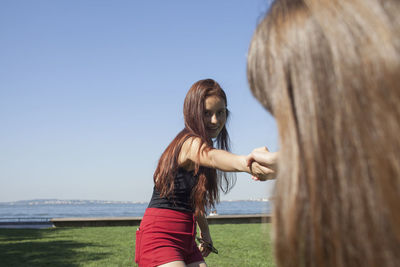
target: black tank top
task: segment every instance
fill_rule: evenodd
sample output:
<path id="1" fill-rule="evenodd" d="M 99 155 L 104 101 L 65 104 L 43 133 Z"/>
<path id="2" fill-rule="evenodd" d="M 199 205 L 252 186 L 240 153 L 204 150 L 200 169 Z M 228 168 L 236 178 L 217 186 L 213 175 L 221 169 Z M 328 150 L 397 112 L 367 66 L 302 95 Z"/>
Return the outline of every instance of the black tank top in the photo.
<path id="1" fill-rule="evenodd" d="M 182 168 L 179 168 L 174 180 L 174 191 L 172 196 L 168 197 L 161 197 L 159 192 L 154 186 L 152 198 L 147 208 L 163 208 L 175 210 L 180 211 L 190 212 L 194 213 L 194 208 L 192 203 L 191 194 L 192 190 L 197 183 L 198 177 L 193 174 L 193 171 L 188 171 Z"/>

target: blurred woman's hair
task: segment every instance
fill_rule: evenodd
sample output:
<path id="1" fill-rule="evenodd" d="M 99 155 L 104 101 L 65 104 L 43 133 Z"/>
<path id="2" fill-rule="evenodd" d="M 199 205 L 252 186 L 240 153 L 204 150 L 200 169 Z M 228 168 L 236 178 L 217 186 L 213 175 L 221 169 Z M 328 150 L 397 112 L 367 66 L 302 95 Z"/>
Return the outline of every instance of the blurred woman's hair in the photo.
<path id="1" fill-rule="evenodd" d="M 248 79 L 253 95 L 276 117 L 280 139 L 280 154 L 276 186 L 273 217 L 275 253 L 278 266 L 316 266 L 320 267 L 341 266 L 400 266 L 400 0 L 278 0 L 273 3 L 264 19 L 259 25 L 251 42 L 248 57 Z"/>
<path id="2" fill-rule="evenodd" d="M 185 124 L 185 128 L 178 134 L 165 150 L 160 158 L 154 174 L 154 180 L 156 188 L 160 191 L 161 196 L 171 197 L 174 191 L 174 180 L 178 170 L 178 159 L 183 143 L 191 137 L 198 138 L 202 141 L 199 147 L 206 145 L 208 150 L 213 149 L 213 141 L 207 134 L 203 119 L 205 115 L 205 101 L 207 97 L 216 96 L 224 100 L 225 106 L 227 106 L 227 101 L 226 94 L 217 82 L 211 79 L 205 79 L 198 81 L 192 85 L 185 98 L 183 111 Z M 195 162 L 195 167 L 194 174 L 198 176 L 198 181 L 192 192 L 192 199 L 195 210 L 195 214 L 199 215 L 205 212 L 205 208 L 213 208 L 219 200 L 219 188 L 226 193 L 230 190 L 235 183 L 235 177 L 211 168 L 201 167 L 198 162 Z M 223 128 L 216 139 L 217 148 L 229 151 L 229 136 L 225 124 Z M 226 120 L 229 116 L 229 112 L 226 107 Z M 198 155 L 201 154 L 199 149 Z"/>

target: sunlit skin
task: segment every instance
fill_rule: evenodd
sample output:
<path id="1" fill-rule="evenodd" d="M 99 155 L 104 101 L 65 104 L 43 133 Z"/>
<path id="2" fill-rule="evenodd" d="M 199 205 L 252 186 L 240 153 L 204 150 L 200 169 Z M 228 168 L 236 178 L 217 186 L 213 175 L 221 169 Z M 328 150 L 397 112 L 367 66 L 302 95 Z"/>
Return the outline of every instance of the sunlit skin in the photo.
<path id="1" fill-rule="evenodd" d="M 247 160 L 247 166 L 252 167 L 253 164 L 256 163 L 266 167 L 272 170 L 276 170 L 276 165 L 278 154 L 278 152 L 269 152 L 269 151 L 266 146 L 254 149 L 246 158 Z M 275 171 L 270 173 L 263 176 L 264 181 L 265 180 L 274 179 L 276 175 Z M 252 176 L 253 181 L 254 180 L 260 180 L 258 177 Z"/>
<path id="2" fill-rule="evenodd" d="M 207 133 L 210 138 L 216 138 L 223 128 L 226 122 L 226 105 L 225 101 L 221 98 L 217 96 L 210 96 L 205 99 L 204 104 L 204 115 L 203 120 Z"/>
<path id="3" fill-rule="evenodd" d="M 207 264 L 204 262 L 196 262 L 186 265 L 185 262 L 181 261 L 175 261 L 165 264 L 157 266 L 159 267 L 207 267 Z"/>

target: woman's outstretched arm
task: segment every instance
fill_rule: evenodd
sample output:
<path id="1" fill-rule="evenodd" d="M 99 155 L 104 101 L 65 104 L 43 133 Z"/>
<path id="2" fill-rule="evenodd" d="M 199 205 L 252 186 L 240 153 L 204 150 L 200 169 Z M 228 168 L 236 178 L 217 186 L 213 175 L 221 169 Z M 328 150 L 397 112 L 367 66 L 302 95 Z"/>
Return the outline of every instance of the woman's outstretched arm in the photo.
<path id="1" fill-rule="evenodd" d="M 259 177 L 264 175 L 273 173 L 275 171 L 263 165 L 257 164 L 248 165 L 247 157 L 242 155 L 237 155 L 224 150 L 216 149 L 208 147 L 204 143 L 200 148 L 201 140 L 198 138 L 190 138 L 183 144 L 179 158 L 179 165 L 186 166 L 190 164 L 197 163 L 202 166 L 219 169 L 219 170 L 227 172 L 246 172 L 254 176 Z"/>

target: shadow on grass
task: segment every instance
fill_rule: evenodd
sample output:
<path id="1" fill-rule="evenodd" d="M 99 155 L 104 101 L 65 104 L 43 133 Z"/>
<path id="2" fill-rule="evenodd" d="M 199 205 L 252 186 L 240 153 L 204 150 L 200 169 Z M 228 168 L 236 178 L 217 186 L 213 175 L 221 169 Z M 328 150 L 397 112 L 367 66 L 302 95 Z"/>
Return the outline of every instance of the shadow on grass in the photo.
<path id="1" fill-rule="evenodd" d="M 0 252 L 1 266 L 73 266 L 81 266 L 94 261 L 100 260 L 110 255 L 107 253 L 99 253 L 81 249 L 87 247 L 100 247 L 99 245 L 87 242 L 78 242 L 70 239 L 66 236 L 49 236 L 42 230 L 14 229 L 0 230 Z M 59 228 L 57 232 L 61 231 Z"/>
<path id="2" fill-rule="evenodd" d="M 0 242 L 6 242 L 19 241 L 37 239 L 42 238 L 44 235 L 44 231 L 52 231 L 52 229 L 11 229 L 3 228 L 5 229 L 0 229 Z"/>

